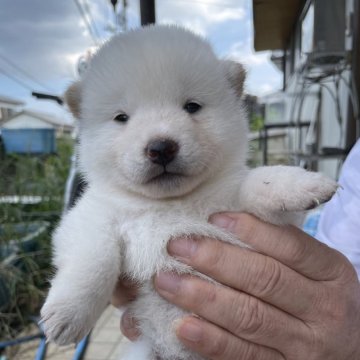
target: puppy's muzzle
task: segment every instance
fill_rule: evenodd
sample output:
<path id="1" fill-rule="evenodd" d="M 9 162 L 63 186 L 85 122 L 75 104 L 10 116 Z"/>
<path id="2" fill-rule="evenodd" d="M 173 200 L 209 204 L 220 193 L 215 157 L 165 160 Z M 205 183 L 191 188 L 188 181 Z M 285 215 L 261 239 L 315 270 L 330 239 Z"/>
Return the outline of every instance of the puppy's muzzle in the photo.
<path id="1" fill-rule="evenodd" d="M 175 141 L 168 139 L 157 139 L 150 142 L 145 149 L 145 153 L 147 157 L 151 162 L 164 166 L 164 167 L 172 161 L 174 160 L 179 150 L 179 145 Z"/>

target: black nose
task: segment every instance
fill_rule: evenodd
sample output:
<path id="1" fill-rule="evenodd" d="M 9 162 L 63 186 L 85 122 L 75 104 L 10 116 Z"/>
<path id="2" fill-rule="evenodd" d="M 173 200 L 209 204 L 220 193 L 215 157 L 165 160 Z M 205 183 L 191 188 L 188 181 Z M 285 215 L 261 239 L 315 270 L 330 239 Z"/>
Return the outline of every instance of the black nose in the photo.
<path id="1" fill-rule="evenodd" d="M 145 149 L 146 155 L 153 163 L 159 164 L 164 166 L 173 161 L 177 154 L 179 149 L 179 145 L 175 141 L 166 139 L 157 140 L 151 141 Z"/>

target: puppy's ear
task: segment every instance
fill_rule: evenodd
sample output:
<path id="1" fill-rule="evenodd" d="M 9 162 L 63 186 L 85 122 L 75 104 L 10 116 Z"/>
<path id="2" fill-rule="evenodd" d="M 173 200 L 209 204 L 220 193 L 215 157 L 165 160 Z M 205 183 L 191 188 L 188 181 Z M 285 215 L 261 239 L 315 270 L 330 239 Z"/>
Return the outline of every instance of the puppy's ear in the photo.
<path id="1" fill-rule="evenodd" d="M 70 85 L 68 89 L 66 91 L 64 95 L 64 99 L 71 112 L 76 118 L 80 118 L 80 114 L 81 110 L 80 111 L 81 99 L 81 85 L 80 81 L 77 81 Z"/>
<path id="2" fill-rule="evenodd" d="M 231 87 L 235 90 L 236 93 L 239 98 L 242 96 L 244 88 L 244 84 L 246 76 L 246 72 L 244 68 L 241 64 L 231 60 L 223 60 L 222 63 L 225 72 L 226 78 L 227 78 L 229 82 Z"/>

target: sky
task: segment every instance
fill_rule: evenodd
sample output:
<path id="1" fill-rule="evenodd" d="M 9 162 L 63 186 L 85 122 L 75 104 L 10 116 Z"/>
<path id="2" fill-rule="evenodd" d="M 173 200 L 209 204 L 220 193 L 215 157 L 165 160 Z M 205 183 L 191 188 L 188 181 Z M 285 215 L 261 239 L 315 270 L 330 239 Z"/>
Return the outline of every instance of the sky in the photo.
<path id="1" fill-rule="evenodd" d="M 115 17 L 109 0 L 0 0 L 0 95 L 7 96 L 25 101 L 27 109 L 52 113 L 65 122 L 71 122 L 72 118 L 67 111 L 54 102 L 34 99 L 31 95 L 31 91 L 43 92 L 58 95 L 62 95 L 67 86 L 78 77 L 77 65 L 80 58 L 113 35 Z M 269 52 L 255 53 L 253 49 L 252 0 L 156 0 L 156 22 L 162 24 L 178 24 L 190 29 L 208 39 L 219 57 L 232 59 L 243 63 L 247 70 L 246 91 L 251 94 L 261 96 L 280 89 L 282 78 L 281 74 L 271 62 Z M 128 4 L 126 11 L 126 25 L 128 29 L 140 27 L 139 0 L 127 0 Z M 122 11 L 121 0 L 119 0 L 118 12 Z M 85 15 L 84 17 L 79 9 L 79 4 Z M 91 21 L 91 31 L 87 26 Z"/>

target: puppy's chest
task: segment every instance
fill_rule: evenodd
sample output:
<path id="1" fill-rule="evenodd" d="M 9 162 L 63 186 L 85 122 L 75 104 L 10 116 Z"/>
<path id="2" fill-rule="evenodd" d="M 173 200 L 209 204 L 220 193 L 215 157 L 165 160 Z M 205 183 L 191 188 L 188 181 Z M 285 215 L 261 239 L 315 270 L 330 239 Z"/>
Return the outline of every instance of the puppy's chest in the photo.
<path id="1" fill-rule="evenodd" d="M 133 278 L 142 281 L 149 280 L 157 272 L 164 269 L 169 270 L 176 268 L 179 271 L 189 271 L 186 267 L 182 265 L 169 256 L 166 249 L 168 241 L 174 237 L 195 235 L 220 237 L 222 234 L 214 226 L 208 223 L 208 219 L 211 214 L 215 212 L 229 210 L 229 204 L 225 205 L 211 203 L 209 204 L 194 204 L 194 206 L 184 206 L 181 204 L 173 204 L 135 212 L 127 217 L 126 221 L 120 225 L 120 234 L 123 245 L 123 271 Z"/>

